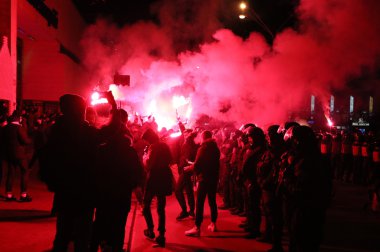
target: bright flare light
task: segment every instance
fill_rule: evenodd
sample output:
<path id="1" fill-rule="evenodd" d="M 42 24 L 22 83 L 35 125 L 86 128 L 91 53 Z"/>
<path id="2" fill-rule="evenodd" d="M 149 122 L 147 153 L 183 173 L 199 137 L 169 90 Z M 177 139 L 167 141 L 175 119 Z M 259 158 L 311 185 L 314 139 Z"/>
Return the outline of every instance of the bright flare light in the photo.
<path id="1" fill-rule="evenodd" d="M 190 99 L 182 96 L 173 95 L 170 100 L 163 98 L 158 97 L 152 100 L 147 107 L 145 114 L 153 116 L 158 126 L 158 131 L 165 127 L 166 129 L 170 129 L 177 125 L 177 116 L 181 117 L 181 121 L 182 120 L 188 121 L 190 118 L 192 110 L 191 103 Z"/>
<path id="2" fill-rule="evenodd" d="M 91 105 L 103 104 L 108 103 L 107 99 L 105 98 L 100 98 L 100 94 L 99 93 L 95 91 L 91 96 Z"/>
<path id="3" fill-rule="evenodd" d="M 175 138 L 181 136 L 182 134 L 180 131 L 179 132 L 175 132 L 170 134 L 171 139 L 172 138 Z"/>
<path id="4" fill-rule="evenodd" d="M 245 10 L 247 8 L 247 4 L 245 2 L 241 2 L 239 6 L 241 10 Z"/>
<path id="5" fill-rule="evenodd" d="M 188 98 L 187 99 L 183 96 L 178 96 L 174 95 L 172 98 L 172 104 L 175 109 L 179 109 L 178 108 L 183 106 L 189 104 L 189 102 L 190 102 Z"/>
<path id="6" fill-rule="evenodd" d="M 242 14 L 240 15 L 239 16 L 240 19 L 245 19 L 246 17 L 246 16 Z"/>
<path id="7" fill-rule="evenodd" d="M 331 119 L 327 116 L 325 114 L 326 120 L 327 118 L 327 123 L 329 127 L 332 127 L 334 124 Z"/>

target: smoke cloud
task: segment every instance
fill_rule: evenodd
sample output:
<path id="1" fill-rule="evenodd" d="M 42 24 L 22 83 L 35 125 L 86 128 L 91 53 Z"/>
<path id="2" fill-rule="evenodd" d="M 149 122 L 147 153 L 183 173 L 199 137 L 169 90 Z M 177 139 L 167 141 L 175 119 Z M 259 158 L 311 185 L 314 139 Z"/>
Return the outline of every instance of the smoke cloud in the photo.
<path id="1" fill-rule="evenodd" d="M 290 112 L 308 108 L 310 95 L 314 94 L 327 104 L 331 91 L 346 89 L 348 80 L 362 76 L 364 70 L 368 76 L 374 76 L 378 70 L 380 47 L 379 18 L 380 2 L 376 0 L 302 0 L 297 10 L 299 30 L 287 29 L 277 35 L 270 46 L 261 34 L 252 32 L 246 40 L 236 36 L 230 30 L 222 29 L 217 17 L 220 10 L 217 1 L 194 1 L 194 5 L 179 4 L 173 5 L 169 0 L 158 2 L 153 8 L 160 18 L 160 25 L 149 22 L 141 22 L 120 28 L 101 19 L 86 31 L 82 44 L 86 51 L 85 64 L 92 77 L 91 88 L 100 85 L 102 89 L 107 89 L 114 73 L 131 75 L 131 87 L 117 87 L 117 96 L 130 111 L 148 115 L 155 106 L 154 113 L 162 113 L 166 118 L 175 116 L 176 111 L 170 104 L 173 95 L 182 96 L 191 101 L 192 120 L 203 114 L 225 121 L 234 122 L 238 126 L 244 123 L 253 122 L 261 126 L 286 121 Z M 378 92 L 375 86 L 379 84 L 376 79 L 359 84 L 366 85 L 365 89 Z M 178 110 L 180 116 L 185 117 L 185 111 Z"/>

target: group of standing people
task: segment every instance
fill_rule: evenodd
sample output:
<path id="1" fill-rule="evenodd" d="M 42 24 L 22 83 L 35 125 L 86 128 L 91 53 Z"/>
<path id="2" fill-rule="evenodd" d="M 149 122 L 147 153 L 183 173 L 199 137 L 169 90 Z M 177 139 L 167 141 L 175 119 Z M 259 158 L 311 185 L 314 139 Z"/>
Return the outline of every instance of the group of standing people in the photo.
<path id="1" fill-rule="evenodd" d="M 98 129 L 90 125 L 85 119 L 86 103 L 82 97 L 75 95 L 67 94 L 60 97 L 60 108 L 62 115 L 56 119 L 49 132 L 46 145 L 41 149 L 39 156 L 41 179 L 46 183 L 49 190 L 54 192 L 53 211 L 57 218 L 56 233 L 52 251 L 67 251 L 68 245 L 73 240 L 75 251 L 97 251 L 99 247 L 113 251 L 123 251 L 123 246 L 127 217 L 131 207 L 132 192 L 137 187 L 142 187 L 144 192 L 143 201 L 143 213 L 147 226 L 143 234 L 154 241 L 154 246 L 165 247 L 166 218 L 165 214 L 166 198 L 176 190 L 176 184 L 170 167 L 173 162 L 172 152 L 168 144 L 162 141 L 155 130 L 147 128 L 140 138 L 147 144 L 147 150 L 144 156 L 139 155 L 133 145 L 133 136 L 127 127 L 128 115 L 126 111 L 116 108 L 112 93 L 108 93 L 107 98 L 112 106 L 110 122 Z M 220 153 L 210 131 L 203 131 L 202 136 L 202 143 L 198 149 L 189 150 L 189 155 L 184 162 L 192 164 L 182 168 L 190 170 L 197 175 L 199 183 L 195 217 L 195 226 L 199 236 L 199 228 L 203 220 L 203 205 L 207 195 L 212 209 L 212 221 L 210 229 L 214 231 L 217 214 L 216 196 L 218 179 Z M 151 205 L 153 198 L 157 198 L 158 228 L 158 237 L 154 231 L 154 225 L 151 210 Z M 186 235 L 194 235 L 191 230 Z M 179 196 L 179 190 L 175 193 Z"/>
<path id="2" fill-rule="evenodd" d="M 249 233 L 245 238 L 254 239 L 263 242 L 268 242 L 272 244 L 271 252 L 283 251 L 282 238 L 284 227 L 289 231 L 289 251 L 318 251 L 322 238 L 324 218 L 330 200 L 332 184 L 329 168 L 322 161 L 320 149 L 316 136 L 310 127 L 304 126 L 291 122 L 282 126 L 274 125 L 269 127 L 266 135 L 262 129 L 251 124 L 241 130 L 234 131 L 221 141 L 224 158 L 223 192 L 224 204 L 220 208 L 230 210 L 232 214 L 238 214 L 247 218 L 239 226 Z M 261 218 L 265 218 L 265 226 L 264 233 L 260 232 Z"/>
<path id="3" fill-rule="evenodd" d="M 253 124 L 247 124 L 239 130 L 222 131 L 220 139 L 213 131 L 205 130 L 200 133 L 191 129 L 186 129 L 179 121 L 179 127 L 182 134 L 180 144 L 174 147 L 160 137 L 156 130 L 147 127 L 137 140 L 127 127 L 128 113 L 122 109 L 118 109 L 110 91 L 106 97 L 112 106 L 110 122 L 97 129 L 85 120 L 86 104 L 82 97 L 69 94 L 63 95 L 60 99 L 61 114 L 50 128 L 46 143 L 38 151 L 41 178 L 54 194 L 53 211 L 57 218 L 56 233 L 52 251 L 67 251 L 68 243 L 74 241 L 75 251 L 96 251 L 100 247 L 122 252 L 127 218 L 131 207 L 132 192 L 138 188 L 144 193 L 141 202 L 147 227 L 144 231 L 145 236 L 154 241 L 154 246 L 165 247 L 166 217 L 165 213 L 166 197 L 174 192 L 181 210 L 176 219 L 181 220 L 188 217 L 194 218 L 194 227 L 184 233 L 188 236 L 200 236 L 206 196 L 210 207 L 211 219 L 208 229 L 212 232 L 217 231 L 218 210 L 216 199 L 217 191 L 222 191 L 224 204 L 219 209 L 229 209 L 231 213 L 247 217 L 239 226 L 247 232 L 246 238 L 272 243 L 272 252 L 283 251 L 282 242 L 283 229 L 287 228 L 289 235 L 289 251 L 318 251 L 322 238 L 325 213 L 330 201 L 333 173 L 324 156 L 323 148 L 311 128 L 292 122 L 282 126 L 272 125 L 265 131 Z M 3 140 L 13 136 L 22 139 L 19 125 L 10 120 L 0 133 Z M 158 223 L 156 236 L 151 209 L 152 198 L 157 198 Z M 28 167 L 7 153 L 1 156 L 13 166 Z M 173 164 L 177 164 L 179 177 L 175 182 L 171 168 Z M 260 230 L 262 218 L 266 218 L 264 233 Z M 24 189 L 20 197 L 30 197 Z M 23 139 L 22 143 L 27 144 L 29 139 Z M 194 139 L 200 136 L 200 144 Z M 145 153 L 140 150 L 147 146 Z"/>

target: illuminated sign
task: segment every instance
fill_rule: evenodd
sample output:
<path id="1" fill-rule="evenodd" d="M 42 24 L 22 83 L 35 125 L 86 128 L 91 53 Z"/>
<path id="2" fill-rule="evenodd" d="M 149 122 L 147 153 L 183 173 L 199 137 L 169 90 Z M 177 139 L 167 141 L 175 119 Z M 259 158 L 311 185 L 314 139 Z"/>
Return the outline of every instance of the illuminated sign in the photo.
<path id="1" fill-rule="evenodd" d="M 362 127 L 366 127 L 370 126 L 370 123 L 369 122 L 365 122 L 362 118 L 359 118 L 357 122 L 353 122 L 352 125 L 353 126 Z"/>
<path id="2" fill-rule="evenodd" d="M 354 112 L 354 97 L 352 96 L 350 96 L 350 103 L 349 112 L 352 113 Z"/>
<path id="3" fill-rule="evenodd" d="M 314 113 L 315 111 L 315 96 L 313 95 L 311 95 L 311 113 Z"/>
<path id="4" fill-rule="evenodd" d="M 331 95 L 330 100 L 330 112 L 334 112 L 334 96 Z"/>

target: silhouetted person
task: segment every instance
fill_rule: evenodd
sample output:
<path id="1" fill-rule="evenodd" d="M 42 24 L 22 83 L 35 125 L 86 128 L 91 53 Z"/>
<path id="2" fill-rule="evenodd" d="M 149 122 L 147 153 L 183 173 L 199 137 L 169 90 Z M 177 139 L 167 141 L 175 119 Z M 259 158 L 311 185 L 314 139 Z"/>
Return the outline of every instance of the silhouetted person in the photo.
<path id="1" fill-rule="evenodd" d="M 13 183 L 14 175 L 16 168 L 20 169 L 20 188 L 21 192 L 20 199 L 21 202 L 29 202 L 33 199 L 27 194 L 27 186 L 29 174 L 27 156 L 27 145 L 31 144 L 31 140 L 28 136 L 27 132 L 27 128 L 23 127 L 20 123 L 20 117 L 16 110 L 9 119 L 7 125 L 3 129 L 3 135 L 5 160 L 7 165 L 6 182 L 6 201 L 12 201 L 16 200 L 12 192 Z"/>
<path id="2" fill-rule="evenodd" d="M 5 111 L 3 115 L 1 112 L 2 112 L 0 108 L 0 185 L 1 185 L 3 174 L 3 168 L 5 156 L 5 149 L 3 133 L 6 122 L 6 120 Z M 0 194 L 0 198 L 2 198 L 5 196 L 1 195 Z"/>
<path id="3" fill-rule="evenodd" d="M 259 184 L 258 173 L 258 165 L 262 158 L 262 157 L 266 150 L 266 144 L 265 135 L 262 129 L 256 127 L 248 130 L 247 134 L 250 145 L 249 151 L 247 152 L 247 156 L 243 165 L 243 175 L 246 181 L 247 189 L 248 192 L 247 223 L 246 231 L 249 233 L 246 238 L 256 238 L 260 236 L 261 213 L 260 204 L 261 194 L 262 192 Z"/>
<path id="4" fill-rule="evenodd" d="M 46 146 L 43 152 L 41 161 L 41 178 L 45 182 L 50 190 L 54 192 L 54 205 L 57 217 L 56 233 L 52 251 L 67 251 L 68 245 L 72 239 L 74 242 L 74 248 L 76 252 L 89 251 L 90 232 L 94 210 L 94 170 L 97 139 L 97 129 L 88 125 L 84 118 L 86 105 L 84 99 L 79 96 L 71 94 L 64 94 L 59 100 L 62 114 L 52 126 L 50 135 Z"/>
<path id="5" fill-rule="evenodd" d="M 165 143 L 160 141 L 158 135 L 151 129 L 147 129 L 141 138 L 145 140 L 150 144 L 147 155 L 146 166 L 147 175 L 144 199 L 144 203 L 143 214 L 148 228 L 143 231 L 145 236 L 151 239 L 155 239 L 154 226 L 151 210 L 151 203 L 153 198 L 156 197 L 157 199 L 158 227 L 159 235 L 155 240 L 157 246 L 164 247 L 165 245 L 165 218 L 166 196 L 172 195 L 173 187 L 173 176 L 170 165 L 172 159 L 169 146 Z"/>
<path id="6" fill-rule="evenodd" d="M 184 134 L 185 134 L 185 141 L 182 146 L 179 161 L 178 167 L 179 177 L 176 185 L 175 194 L 182 211 L 177 217 L 176 220 L 181 220 L 189 216 L 195 217 L 195 201 L 194 197 L 193 184 L 191 179 L 192 171 L 184 171 L 184 167 L 188 166 L 189 162 L 194 162 L 196 156 L 197 150 L 199 146 L 195 143 L 194 139 L 197 135 L 191 131 L 187 130 Z M 185 190 L 189 207 L 189 211 L 187 211 L 187 207 L 183 191 Z"/>
<path id="7" fill-rule="evenodd" d="M 232 186 L 230 185 L 231 179 L 232 168 L 230 163 L 233 151 L 234 144 L 231 136 L 232 134 L 229 129 L 226 128 L 221 131 L 222 135 L 222 141 L 220 146 L 221 154 L 221 166 L 222 164 L 221 173 L 221 188 L 223 199 L 223 205 L 217 207 L 222 210 L 230 209 L 232 210 L 235 206 L 235 204 L 232 192 Z"/>
<path id="8" fill-rule="evenodd" d="M 220 158 L 220 151 L 215 141 L 212 137 L 212 133 L 209 131 L 204 131 L 202 134 L 202 142 L 200 147 L 197 152 L 196 158 L 194 164 L 186 169 L 193 169 L 198 181 L 198 185 L 196 205 L 195 226 L 191 229 L 185 232 L 185 235 L 190 236 L 200 236 L 200 227 L 203 221 L 204 205 L 206 197 L 207 195 L 211 213 L 211 222 L 208 226 L 208 229 L 214 233 L 216 230 L 216 224 L 218 212 L 217 208 L 216 199 L 217 187 L 219 178 Z"/>
<path id="9" fill-rule="evenodd" d="M 141 183 L 142 179 L 143 171 L 142 165 L 135 149 L 131 147 L 131 136 L 126 126 L 128 118 L 127 112 L 122 109 L 118 109 L 112 113 L 111 121 L 109 125 L 102 127 L 100 131 L 107 131 L 111 129 L 114 133 L 103 139 L 97 154 L 96 175 L 96 187 L 97 189 L 96 212 L 92 239 L 91 242 L 91 251 L 97 252 L 100 244 L 104 250 L 109 249 L 114 252 L 119 252 L 123 251 L 123 246 L 127 217 L 131 207 L 132 190 Z"/>
<path id="10" fill-rule="evenodd" d="M 284 171 L 283 176 L 284 195 L 286 199 L 289 237 L 289 251 L 303 251 L 308 252 L 319 251 L 319 247 L 322 240 L 323 227 L 325 219 L 325 214 L 330 198 L 330 177 L 328 169 L 322 164 L 320 149 L 314 133 L 311 128 L 304 126 L 294 126 L 289 133 L 293 153 L 292 157 L 287 159 L 287 167 Z"/>

